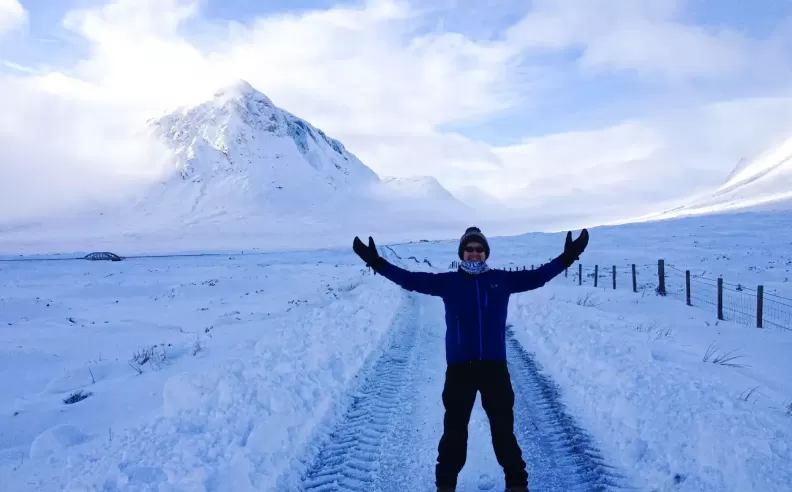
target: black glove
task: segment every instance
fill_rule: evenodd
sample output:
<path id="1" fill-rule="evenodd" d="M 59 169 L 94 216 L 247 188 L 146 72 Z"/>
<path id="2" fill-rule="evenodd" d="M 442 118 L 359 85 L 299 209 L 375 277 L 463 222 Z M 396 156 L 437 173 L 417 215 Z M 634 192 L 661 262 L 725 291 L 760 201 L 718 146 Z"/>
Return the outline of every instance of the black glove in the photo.
<path id="1" fill-rule="evenodd" d="M 587 230 L 583 229 L 579 237 L 573 241 L 571 232 L 568 232 L 565 243 L 564 251 L 560 256 L 561 261 L 567 268 L 580 258 L 578 257 L 584 252 L 589 240 L 589 235 Z"/>
<path id="2" fill-rule="evenodd" d="M 373 268 L 375 272 L 381 267 L 384 262 L 384 259 L 380 257 L 372 237 L 369 237 L 369 243 L 367 247 L 356 235 L 353 242 L 353 249 L 358 256 L 365 262 L 367 266 Z"/>

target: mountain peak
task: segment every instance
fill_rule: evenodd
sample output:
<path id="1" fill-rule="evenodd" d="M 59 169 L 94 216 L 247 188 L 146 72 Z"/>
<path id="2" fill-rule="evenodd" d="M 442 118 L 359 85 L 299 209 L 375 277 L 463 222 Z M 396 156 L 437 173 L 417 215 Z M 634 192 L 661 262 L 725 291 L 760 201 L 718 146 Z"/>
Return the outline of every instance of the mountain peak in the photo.
<path id="1" fill-rule="evenodd" d="M 179 210 L 186 206 L 190 215 L 213 214 L 226 209 L 242 214 L 269 211 L 306 210 L 365 189 L 370 183 L 378 181 L 379 177 L 339 143 L 306 121 L 276 106 L 264 95 L 243 79 L 218 88 L 213 97 L 194 107 L 185 107 L 152 122 L 156 135 L 173 151 L 174 159 L 173 171 L 164 182 L 163 192 L 144 206 L 149 207 L 164 203 Z"/>
<path id="2" fill-rule="evenodd" d="M 219 102 L 224 102 L 230 100 L 238 100 L 251 99 L 262 102 L 269 106 L 273 105 L 272 101 L 264 94 L 256 89 L 248 82 L 242 79 L 238 79 L 224 86 L 215 91 L 214 96 L 215 100 Z"/>

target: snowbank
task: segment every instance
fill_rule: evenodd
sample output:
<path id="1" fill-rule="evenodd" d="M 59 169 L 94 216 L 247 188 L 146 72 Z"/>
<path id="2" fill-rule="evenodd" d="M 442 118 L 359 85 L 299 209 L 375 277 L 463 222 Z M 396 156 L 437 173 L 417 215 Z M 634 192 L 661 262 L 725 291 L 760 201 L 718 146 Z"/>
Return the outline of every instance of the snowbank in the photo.
<path id="1" fill-rule="evenodd" d="M 62 368 L 67 377 L 58 375 L 59 367 L 36 366 L 36 351 L 23 361 L 34 373 L 40 392 L 11 383 L 16 368 L 3 367 L 3 385 L 18 394 L 17 416 L 8 409 L 0 422 L 3 435 L 14 435 L 15 446 L 0 452 L 0 482 L 2 490 L 26 491 L 127 490 L 271 490 L 276 478 L 313 436 L 314 430 L 349 386 L 358 369 L 379 351 L 403 301 L 403 294 L 393 285 L 358 265 L 310 264 L 306 262 L 263 264 L 261 257 L 217 264 L 217 260 L 167 260 L 153 279 L 146 275 L 154 264 L 92 265 L 88 268 L 123 268 L 127 279 L 114 287 L 95 285 L 108 274 L 82 276 L 72 299 L 59 301 L 58 316 L 72 312 L 72 301 L 95 305 L 81 313 L 80 330 L 94 326 L 84 319 L 132 315 L 162 317 L 157 334 L 170 333 L 190 350 L 179 358 L 169 357 L 159 370 L 150 369 L 151 361 L 138 367 L 144 370 L 140 375 L 126 364 L 134 344 L 126 344 L 134 335 L 133 326 L 110 323 L 118 332 L 97 338 L 109 356 L 117 344 L 122 344 L 118 365 L 127 365 L 126 372 L 92 383 L 87 369 L 83 380 L 72 377 L 73 367 Z M 70 354 L 72 365 L 92 351 L 83 335 L 74 336 L 74 324 L 64 319 L 57 334 L 53 318 L 47 332 L 25 333 L 24 326 L 31 313 L 46 314 L 43 310 L 19 310 L 16 329 L 5 332 L 6 342 L 38 344 Z M 126 306 L 82 296 L 85 291 L 94 289 L 125 298 Z M 78 386 L 95 394 L 72 405 L 64 405 L 60 398 Z M 38 435 L 13 433 L 13 426 L 28 421 Z M 10 305 L 26 304 L 24 289 L 3 300 Z M 125 391 L 142 400 L 145 405 L 136 408 Z M 113 402 L 116 396 L 128 404 L 124 409 Z M 208 283 L 194 281 L 212 273 Z M 189 325 L 192 335 L 179 333 Z M 193 348 L 198 331 L 200 348 Z M 21 284 L 40 282 L 32 277 Z M 137 300 L 131 293 L 140 288 Z M 193 313 L 180 320 L 179 314 Z"/>
<path id="2" fill-rule="evenodd" d="M 567 286 L 560 278 L 544 289 L 514 296 L 508 318 L 523 346 L 534 353 L 546 372 L 560 385 L 565 404 L 598 441 L 611 463 L 631 475 L 637 490 L 714 491 L 788 491 L 792 485 L 792 412 L 788 407 L 792 392 L 792 365 L 788 355 L 792 349 L 790 333 L 755 329 L 730 323 L 713 323 L 710 314 L 668 298 Z M 730 363 L 745 365 L 736 367 L 712 362 L 733 349 L 738 357 Z M 718 351 L 705 362 L 704 355 L 715 346 Z"/>

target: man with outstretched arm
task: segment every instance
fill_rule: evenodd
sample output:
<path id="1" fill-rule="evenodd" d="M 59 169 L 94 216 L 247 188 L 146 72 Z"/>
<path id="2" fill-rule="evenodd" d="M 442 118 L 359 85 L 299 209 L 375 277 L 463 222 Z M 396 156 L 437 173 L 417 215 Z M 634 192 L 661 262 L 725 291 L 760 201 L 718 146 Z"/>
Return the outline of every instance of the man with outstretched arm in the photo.
<path id="1" fill-rule="evenodd" d="M 371 236 L 367 247 L 357 236 L 353 242 L 353 249 L 365 263 L 386 278 L 407 290 L 440 297 L 444 300 L 446 329 L 445 344 L 447 366 L 442 400 L 445 408 L 443 434 L 439 443 L 436 470 L 437 492 L 453 492 L 467 456 L 468 425 L 477 392 L 481 392 L 481 401 L 490 423 L 494 453 L 505 474 L 506 492 L 528 492 L 526 464 L 514 432 L 514 394 L 506 362 L 505 331 L 509 295 L 539 288 L 571 266 L 585 250 L 590 236 L 585 228 L 574 242 L 570 231 L 567 235 L 564 250 L 559 256 L 535 270 L 509 271 L 490 269 L 486 262 L 490 255 L 490 248 L 487 240 L 479 228 L 469 227 L 459 241 L 458 253 L 461 263 L 457 271 L 440 273 L 411 272 L 393 265 L 379 255 Z"/>

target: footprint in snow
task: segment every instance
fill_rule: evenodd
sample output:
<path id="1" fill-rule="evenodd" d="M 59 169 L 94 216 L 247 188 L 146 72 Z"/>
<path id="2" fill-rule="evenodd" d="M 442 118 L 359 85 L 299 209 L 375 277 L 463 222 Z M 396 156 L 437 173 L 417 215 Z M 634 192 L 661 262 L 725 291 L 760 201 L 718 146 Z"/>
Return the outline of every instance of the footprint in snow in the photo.
<path id="1" fill-rule="evenodd" d="M 489 490 L 494 488 L 496 484 L 494 477 L 490 475 L 485 473 L 485 474 L 480 475 L 478 482 L 478 490 Z"/>

